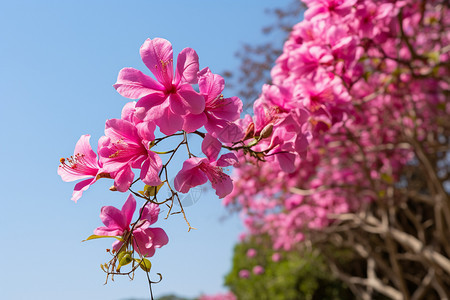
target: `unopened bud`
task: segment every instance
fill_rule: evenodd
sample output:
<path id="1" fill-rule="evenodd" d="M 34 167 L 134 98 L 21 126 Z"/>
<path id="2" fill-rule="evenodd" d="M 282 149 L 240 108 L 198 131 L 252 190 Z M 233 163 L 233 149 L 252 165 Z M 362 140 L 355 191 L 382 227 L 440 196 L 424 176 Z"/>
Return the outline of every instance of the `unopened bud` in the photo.
<path id="1" fill-rule="evenodd" d="M 273 131 L 273 124 L 271 123 L 267 125 L 263 128 L 263 129 L 260 134 L 260 139 L 262 139 L 270 137 Z"/>
<path id="2" fill-rule="evenodd" d="M 140 265 L 138 266 L 142 267 L 140 268 L 147 272 L 151 272 L 150 271 L 152 265 L 150 261 L 148 259 L 144 258 L 143 258 L 141 262 L 140 260 Z"/>
<path id="3" fill-rule="evenodd" d="M 253 122 L 251 122 L 248 126 L 245 133 L 243 140 L 244 141 L 246 140 L 254 137 L 255 130 L 255 126 Z"/>
<path id="4" fill-rule="evenodd" d="M 112 186 L 108 189 L 111 191 L 117 191 L 117 188 L 114 186 Z"/>

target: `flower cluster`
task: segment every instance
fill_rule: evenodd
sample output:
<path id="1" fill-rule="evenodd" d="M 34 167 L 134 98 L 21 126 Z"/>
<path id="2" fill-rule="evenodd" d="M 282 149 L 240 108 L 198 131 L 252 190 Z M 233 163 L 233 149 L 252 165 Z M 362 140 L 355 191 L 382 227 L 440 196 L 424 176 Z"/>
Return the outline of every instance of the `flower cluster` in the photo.
<path id="1" fill-rule="evenodd" d="M 442 1 L 426 1 L 318 0 L 304 0 L 308 7 L 303 21 L 295 25 L 271 73 L 273 84 L 264 86 L 260 97 L 254 102 L 254 115 L 245 119 L 253 135 L 262 135 L 269 125 L 273 125 L 271 138 L 257 144 L 266 155 L 264 164 L 256 157 L 250 158 L 241 152 L 238 156 L 240 164 L 233 176 L 235 183 L 233 192 L 225 198 L 224 204 L 245 213 L 245 223 L 251 234 L 269 234 L 273 239 L 275 248 L 290 248 L 304 238 L 305 230 L 325 228 L 330 225 L 335 215 L 355 211 L 384 196 L 389 185 L 400 180 L 401 169 L 410 162 L 414 154 L 412 143 L 421 143 L 430 138 L 448 116 L 449 67 L 450 11 Z"/>
<path id="2" fill-rule="evenodd" d="M 122 265 L 123 255 L 128 254 L 126 262 L 133 261 L 128 258 L 135 253 L 139 254 L 141 267 L 147 263 L 141 259 L 155 255 L 155 249 L 168 244 L 168 237 L 162 228 L 148 228 L 158 219 L 159 205 L 165 202 L 169 207 L 169 215 L 172 210 L 174 201 L 180 202 L 178 192 L 187 193 L 192 188 L 210 181 L 218 196 L 222 198 L 231 193 L 234 184 L 224 168 L 233 165 L 237 162 L 236 156 L 230 152 L 220 155 L 222 149 L 235 150 L 232 145 L 243 138 L 244 133 L 237 121 L 242 111 L 242 101 L 236 97 L 223 97 L 224 79 L 207 68 L 199 70 L 199 61 L 197 53 L 192 48 L 185 48 L 178 55 L 175 68 L 172 47 L 169 41 L 161 38 L 147 39 L 140 49 L 141 58 L 155 78 L 153 78 L 134 68 L 125 68 L 120 71 L 114 87 L 122 96 L 138 101 L 125 103 L 120 118 L 106 120 L 105 133 L 98 141 L 97 154 L 89 144 L 90 135 L 83 135 L 76 144 L 74 155 L 60 160 L 58 173 L 64 181 L 84 180 L 75 185 L 72 200 L 77 201 L 88 188 L 101 178 L 113 179 L 113 184 L 110 191 L 131 192 L 121 211 L 112 206 L 103 206 L 100 217 L 105 226 L 97 228 L 89 239 L 104 237 L 113 237 L 119 240 L 113 244 L 111 252 L 114 256 L 110 263 L 104 266 L 109 274 L 118 274 Z M 168 176 L 168 165 L 182 148 L 186 149 L 187 157 L 175 177 L 173 188 Z M 191 152 L 187 134 L 194 134 L 203 138 L 201 150 L 206 157 L 198 157 Z M 173 149 L 161 149 L 164 140 L 171 138 L 176 139 L 182 137 L 182 141 Z M 131 223 L 136 207 L 136 201 L 132 194 L 144 200 L 137 221 Z M 158 200 L 157 191 L 166 184 L 172 195 L 166 199 Z M 140 180 L 144 185 L 143 191 L 134 191 L 135 186 Z M 181 211 L 190 227 L 182 207 Z"/>

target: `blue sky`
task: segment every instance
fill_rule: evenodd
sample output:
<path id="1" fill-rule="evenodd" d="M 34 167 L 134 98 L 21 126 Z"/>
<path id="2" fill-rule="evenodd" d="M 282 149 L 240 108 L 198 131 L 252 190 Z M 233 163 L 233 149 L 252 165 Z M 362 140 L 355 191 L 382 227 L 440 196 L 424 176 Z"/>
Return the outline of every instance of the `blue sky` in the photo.
<path id="1" fill-rule="evenodd" d="M 127 102 L 112 88 L 121 67 L 133 67 L 150 74 L 140 59 L 139 48 L 146 38 L 162 37 L 172 41 L 175 54 L 185 47 L 193 47 L 199 55 L 201 68 L 208 66 L 214 73 L 220 73 L 226 69 L 237 69 L 239 61 L 233 56 L 243 42 L 256 43 L 262 39 L 261 28 L 273 19 L 264 13 L 265 8 L 286 5 L 289 0 L 167 1 L 1 1 L 0 16 L 0 94 L 1 99 L 0 120 L 0 161 L 2 168 L 0 179 L 2 189 L 0 223 L 2 230 L 0 245 L 0 291 L 4 299 L 42 299 L 49 300 L 146 298 L 148 291 L 144 274 L 138 272 L 133 283 L 123 277 L 104 285 L 105 275 L 98 266 L 109 258 L 105 250 L 112 242 L 108 240 L 98 240 L 81 243 L 97 227 L 102 225 L 99 216 L 100 208 L 105 205 L 121 206 L 128 195 L 109 192 L 110 181 L 100 181 L 89 189 L 76 205 L 70 199 L 74 183 L 63 183 L 56 172 L 60 157 L 71 156 L 76 142 L 82 134 L 91 134 L 94 150 L 98 139 L 103 133 L 105 119 L 120 117 L 121 108 Z M 232 248 L 243 228 L 237 215 L 220 221 L 227 213 L 214 193 L 204 188 L 200 200 L 186 208 L 189 219 L 197 230 L 189 232 L 180 214 L 166 220 L 162 218 L 155 224 L 167 230 L 170 240 L 168 245 L 158 250 L 152 261 L 154 279 L 156 271 L 163 274 L 164 280 L 153 287 L 156 296 L 171 293 L 192 297 L 203 293 L 215 293 L 223 291 L 223 277 L 231 267 Z"/>

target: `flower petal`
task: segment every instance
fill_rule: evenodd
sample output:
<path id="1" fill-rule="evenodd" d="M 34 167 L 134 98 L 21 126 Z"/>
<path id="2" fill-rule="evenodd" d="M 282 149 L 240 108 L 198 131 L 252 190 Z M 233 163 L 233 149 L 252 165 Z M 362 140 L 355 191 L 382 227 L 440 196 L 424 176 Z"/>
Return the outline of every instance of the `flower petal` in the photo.
<path id="1" fill-rule="evenodd" d="M 125 220 L 124 216 L 120 210 L 115 207 L 111 206 L 104 206 L 103 208 L 102 206 L 100 217 L 102 221 L 105 225 L 110 231 L 117 230 L 122 231 L 127 230 L 129 224 L 126 223 L 126 218 Z"/>
<path id="2" fill-rule="evenodd" d="M 154 93 L 156 94 L 152 94 L 142 97 L 136 104 L 136 116 L 140 119 L 146 119 L 146 113 L 153 108 L 158 108 L 158 106 L 162 105 L 167 98 L 167 95 L 163 94 L 158 94 Z"/>
<path id="3" fill-rule="evenodd" d="M 184 98 L 185 102 L 187 106 L 186 108 L 190 113 L 195 114 L 199 114 L 203 112 L 205 108 L 205 100 L 203 96 L 195 91 L 193 89 L 191 86 L 186 84 L 182 86 L 182 87 L 178 89 L 178 95 Z"/>
<path id="4" fill-rule="evenodd" d="M 133 99 L 137 99 L 150 94 L 155 93 L 159 93 L 164 90 L 164 86 L 150 77 L 144 74 L 140 71 L 133 68 L 123 68 L 119 73 L 116 84 L 113 85 L 119 94 L 127 98 Z"/>
<path id="5" fill-rule="evenodd" d="M 141 47 L 140 52 L 141 57 L 144 63 L 154 75 L 158 81 L 162 84 L 167 88 L 171 88 L 173 77 L 173 53 L 172 46 L 170 42 L 164 39 L 160 38 L 156 38 L 152 40 L 147 39 Z"/>
<path id="6" fill-rule="evenodd" d="M 226 153 L 219 158 L 216 163 L 216 166 L 223 167 L 229 166 L 231 165 L 235 166 L 238 162 L 238 160 L 235 154 L 233 153 Z"/>
<path id="7" fill-rule="evenodd" d="M 149 228 L 145 230 L 152 238 L 152 241 L 153 247 L 158 248 L 159 248 L 169 243 L 169 239 L 165 231 L 161 228 Z"/>
<path id="8" fill-rule="evenodd" d="M 155 153 L 151 151 L 149 151 L 149 156 L 150 156 L 147 160 L 146 159 L 142 165 L 140 176 L 141 180 L 146 184 L 152 186 L 157 186 L 162 183 L 159 177 L 159 171 L 161 170 L 162 166 L 162 162 L 160 157 Z"/>
<path id="9" fill-rule="evenodd" d="M 200 128 L 205 125 L 207 121 L 207 116 L 203 113 L 199 114 L 195 114 L 197 115 L 192 114 L 188 114 L 182 117 L 184 121 L 183 126 L 183 130 L 189 133 L 194 131 Z"/>
<path id="10" fill-rule="evenodd" d="M 191 188 L 206 183 L 208 179 L 203 171 L 202 171 L 197 167 L 203 162 L 207 163 L 205 158 L 190 158 L 183 163 L 183 167 L 176 176 L 174 180 L 174 185 L 176 190 L 183 193 L 187 193 Z"/>
<path id="11" fill-rule="evenodd" d="M 228 175 L 224 173 L 221 177 L 220 181 L 213 180 L 213 178 L 210 178 L 211 183 L 213 188 L 216 190 L 216 194 L 220 199 L 226 196 L 232 192 L 233 188 L 233 184 L 231 179 Z"/>
<path id="12" fill-rule="evenodd" d="M 180 83 L 186 82 L 192 84 L 197 84 L 197 74 L 199 70 L 199 61 L 197 53 L 193 49 L 189 48 L 184 48 L 178 55 L 177 60 L 177 64 L 175 76 L 175 85 L 179 86 L 179 82 Z"/>
<path id="13" fill-rule="evenodd" d="M 213 100 L 221 95 L 222 91 L 223 91 L 225 86 L 225 82 L 223 78 L 219 75 L 212 73 L 209 68 L 203 68 L 198 74 L 199 77 L 198 81 L 199 89 L 202 94 L 206 94 L 208 100 Z"/>
<path id="14" fill-rule="evenodd" d="M 132 194 L 130 194 L 122 207 L 121 211 L 127 226 L 128 227 L 131 222 L 133 215 L 136 209 L 136 201 Z"/>
<path id="15" fill-rule="evenodd" d="M 87 190 L 96 180 L 95 178 L 91 178 L 93 179 L 88 179 L 80 182 L 75 185 L 71 200 L 75 201 L 75 204 L 81 197 L 83 192 Z"/>
<path id="16" fill-rule="evenodd" d="M 126 165 L 116 173 L 114 179 L 114 185 L 119 192 L 126 192 L 131 185 L 131 182 L 132 184 L 134 178 L 134 174 L 130 166 Z"/>
<path id="17" fill-rule="evenodd" d="M 149 221 L 150 225 L 155 223 L 158 219 L 158 216 L 160 212 L 160 206 L 154 203 L 148 203 L 148 204 L 144 206 L 141 210 L 142 211 L 141 213 L 142 219 L 145 219 Z"/>
<path id="18" fill-rule="evenodd" d="M 222 144 L 218 140 L 208 133 L 207 132 L 202 143 L 202 152 L 207 156 L 209 161 L 211 162 L 216 160 L 218 156 L 218 155 L 222 148 Z"/>

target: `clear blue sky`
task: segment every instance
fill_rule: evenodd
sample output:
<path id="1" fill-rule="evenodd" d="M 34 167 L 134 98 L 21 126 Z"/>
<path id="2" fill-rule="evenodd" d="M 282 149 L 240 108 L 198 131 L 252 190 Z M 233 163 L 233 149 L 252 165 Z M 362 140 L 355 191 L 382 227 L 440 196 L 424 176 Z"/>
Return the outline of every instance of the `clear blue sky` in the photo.
<path id="1" fill-rule="evenodd" d="M 199 55 L 201 68 L 208 66 L 216 73 L 237 68 L 238 62 L 234 54 L 244 42 L 256 43 L 262 39 L 261 28 L 273 19 L 264 13 L 265 8 L 285 5 L 289 0 L 165 1 L 60 1 L 17 1 L 1 1 L 0 16 L 0 122 L 1 204 L 0 225 L 2 229 L 0 244 L 0 291 L 2 299 L 65 300 L 146 298 L 148 294 L 144 273 L 138 273 L 133 283 L 123 277 L 104 286 L 105 275 L 98 266 L 109 258 L 104 249 L 111 245 L 111 240 L 98 240 L 81 243 L 97 227 L 102 225 L 99 216 L 100 208 L 105 205 L 121 206 L 127 195 L 109 192 L 110 181 L 100 181 L 90 188 L 76 205 L 70 199 L 74 183 L 63 183 L 56 172 L 60 157 L 70 156 L 77 140 L 82 134 L 91 133 L 94 150 L 98 139 L 103 133 L 105 119 L 120 117 L 121 108 L 127 102 L 112 88 L 121 67 L 134 67 L 149 74 L 139 56 L 139 48 L 146 38 L 162 37 L 172 41 L 175 53 L 186 47 L 193 47 Z M 187 207 L 188 218 L 198 230 L 188 233 L 186 225 L 179 214 L 166 220 L 162 219 L 156 224 L 166 229 L 170 239 L 169 245 L 157 250 L 153 260 L 153 279 L 156 272 L 162 272 L 164 280 L 153 287 L 156 296 L 171 293 L 192 297 L 203 293 L 215 293 L 223 291 L 223 276 L 230 270 L 232 249 L 238 235 L 243 229 L 236 215 L 221 223 L 220 217 L 227 215 L 213 192 L 205 190 L 197 204 Z"/>

